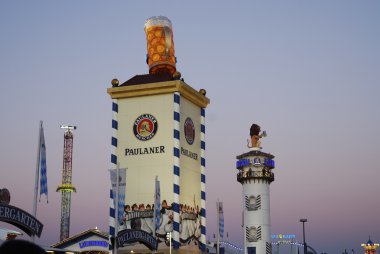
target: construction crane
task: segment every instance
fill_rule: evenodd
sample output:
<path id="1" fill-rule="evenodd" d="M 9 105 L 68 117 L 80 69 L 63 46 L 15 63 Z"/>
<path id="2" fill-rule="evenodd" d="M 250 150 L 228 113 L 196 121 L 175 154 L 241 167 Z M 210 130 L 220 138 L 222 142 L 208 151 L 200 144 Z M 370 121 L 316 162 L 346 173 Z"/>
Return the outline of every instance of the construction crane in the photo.
<path id="1" fill-rule="evenodd" d="M 60 234 L 60 242 L 69 237 L 70 221 L 71 194 L 72 192 L 76 192 L 76 188 L 72 184 L 72 163 L 73 141 L 73 133 L 72 131 L 76 129 L 76 126 L 61 125 L 60 127 L 65 130 L 64 133 L 64 144 L 63 157 L 62 180 L 62 184 L 58 186 L 56 191 L 62 193 L 61 202 L 61 211 Z"/>

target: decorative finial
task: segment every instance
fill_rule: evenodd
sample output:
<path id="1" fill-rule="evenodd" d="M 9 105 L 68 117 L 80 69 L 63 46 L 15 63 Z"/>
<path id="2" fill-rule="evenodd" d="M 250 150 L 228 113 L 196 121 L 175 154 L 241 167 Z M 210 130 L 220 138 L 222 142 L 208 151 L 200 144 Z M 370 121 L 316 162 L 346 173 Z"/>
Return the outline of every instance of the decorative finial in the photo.
<path id="1" fill-rule="evenodd" d="M 113 87 L 117 87 L 119 84 L 119 80 L 115 78 L 114 80 L 113 78 L 111 82 L 112 86 Z"/>
<path id="2" fill-rule="evenodd" d="M 204 96 L 206 96 L 206 90 L 204 89 L 200 89 L 199 92 L 201 94 Z"/>
<path id="3" fill-rule="evenodd" d="M 174 72 L 172 76 L 174 80 L 179 80 L 181 77 L 181 73 L 177 71 L 175 73 Z"/>
<path id="4" fill-rule="evenodd" d="M 262 149 L 261 145 L 260 138 L 265 137 L 267 136 L 266 131 L 264 131 L 260 134 L 261 129 L 259 125 L 253 123 L 250 129 L 251 144 L 249 144 L 249 140 L 247 140 L 247 147 L 251 149 L 252 150 L 257 150 Z"/>

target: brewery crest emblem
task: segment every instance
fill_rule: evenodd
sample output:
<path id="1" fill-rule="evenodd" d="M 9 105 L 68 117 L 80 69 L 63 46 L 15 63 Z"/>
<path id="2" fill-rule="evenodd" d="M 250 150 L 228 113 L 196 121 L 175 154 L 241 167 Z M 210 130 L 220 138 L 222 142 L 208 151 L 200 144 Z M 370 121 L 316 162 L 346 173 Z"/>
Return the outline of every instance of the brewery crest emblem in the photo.
<path id="1" fill-rule="evenodd" d="M 191 118 L 187 117 L 184 124 L 184 130 L 185 138 L 188 144 L 191 145 L 193 144 L 195 136 L 195 131 L 194 124 Z"/>
<path id="2" fill-rule="evenodd" d="M 136 118 L 134 122 L 133 127 L 133 131 L 136 138 L 142 141 L 146 141 L 152 139 L 155 135 L 157 132 L 158 127 L 158 123 L 156 119 L 153 115 L 149 114 L 143 114 Z"/>

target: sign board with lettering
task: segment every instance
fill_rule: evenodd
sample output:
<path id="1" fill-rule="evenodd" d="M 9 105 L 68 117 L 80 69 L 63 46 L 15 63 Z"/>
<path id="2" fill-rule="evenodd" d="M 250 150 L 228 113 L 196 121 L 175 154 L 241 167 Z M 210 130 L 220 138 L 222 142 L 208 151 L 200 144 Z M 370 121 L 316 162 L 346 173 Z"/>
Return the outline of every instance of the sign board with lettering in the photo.
<path id="1" fill-rule="evenodd" d="M 137 230 L 127 229 L 118 233 L 118 235 L 116 238 L 116 240 L 118 248 L 122 247 L 127 244 L 134 243 L 138 242 L 143 244 L 151 250 L 157 250 L 158 243 L 156 239 L 145 231 L 143 230 Z"/>
<path id="2" fill-rule="evenodd" d="M 108 253 L 109 249 L 110 241 L 108 232 L 103 232 L 96 228 L 93 228 L 88 230 L 84 231 L 65 239 L 65 240 L 52 245 L 51 247 L 60 249 L 65 250 L 69 253 L 73 252 L 78 253 Z"/>
<path id="3" fill-rule="evenodd" d="M 294 234 L 272 234 L 271 237 L 273 239 L 295 239 L 296 237 L 296 235 Z"/>
<path id="4" fill-rule="evenodd" d="M 0 221 L 6 222 L 15 226 L 19 228 L 24 231 L 24 232 L 30 236 L 36 235 L 40 238 L 43 228 L 43 224 L 30 214 L 23 210 L 19 208 L 9 205 L 4 204 L 0 204 Z"/>
<path id="5" fill-rule="evenodd" d="M 99 241 L 92 240 L 88 241 L 85 241 L 79 242 L 79 246 L 81 250 L 82 249 L 87 247 L 100 246 L 106 248 L 109 246 L 108 242 L 103 240 L 104 241 Z"/>

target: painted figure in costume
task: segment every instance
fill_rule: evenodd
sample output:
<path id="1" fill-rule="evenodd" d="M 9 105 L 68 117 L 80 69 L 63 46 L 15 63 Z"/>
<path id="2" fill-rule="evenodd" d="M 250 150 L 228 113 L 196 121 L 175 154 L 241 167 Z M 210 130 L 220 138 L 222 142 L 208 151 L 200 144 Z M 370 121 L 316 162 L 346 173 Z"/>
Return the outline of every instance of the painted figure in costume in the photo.
<path id="1" fill-rule="evenodd" d="M 153 216 L 152 217 L 146 217 L 141 219 L 141 229 L 149 233 L 149 234 L 153 233 L 154 229 L 154 225 Z M 151 207 L 148 203 L 145 208 L 145 211 L 150 212 L 148 211 L 152 211 Z M 151 214 L 153 215 L 153 213 Z"/>
<path id="2" fill-rule="evenodd" d="M 122 222 L 122 226 L 121 230 L 127 229 L 131 229 L 131 221 L 128 219 L 127 221 L 128 213 L 129 213 L 131 209 L 129 205 L 125 205 L 124 208 L 124 210 Z"/>
<path id="3" fill-rule="evenodd" d="M 196 226 L 194 234 L 194 236 L 197 240 L 201 235 L 201 218 L 200 214 L 201 212 L 199 207 L 197 205 L 196 208 Z"/>
<path id="4" fill-rule="evenodd" d="M 159 228 L 157 232 L 157 235 L 164 237 L 166 237 L 166 233 L 171 232 L 173 229 L 172 221 L 173 219 L 173 214 L 172 207 L 168 206 L 167 201 L 165 200 L 162 201 L 161 218 L 161 223 Z"/>
<path id="5" fill-rule="evenodd" d="M 141 222 L 139 218 L 132 218 L 131 221 L 131 228 L 134 229 L 141 229 Z M 139 209 L 139 207 L 136 203 L 132 205 L 132 212 L 137 212 Z"/>
<path id="6" fill-rule="evenodd" d="M 180 228 L 180 241 L 183 243 L 189 243 L 194 240 L 198 239 L 200 235 L 200 217 L 198 213 L 199 208 L 197 207 L 196 209 L 185 204 L 180 204 L 180 212 L 181 210 L 180 217 L 181 221 Z"/>

